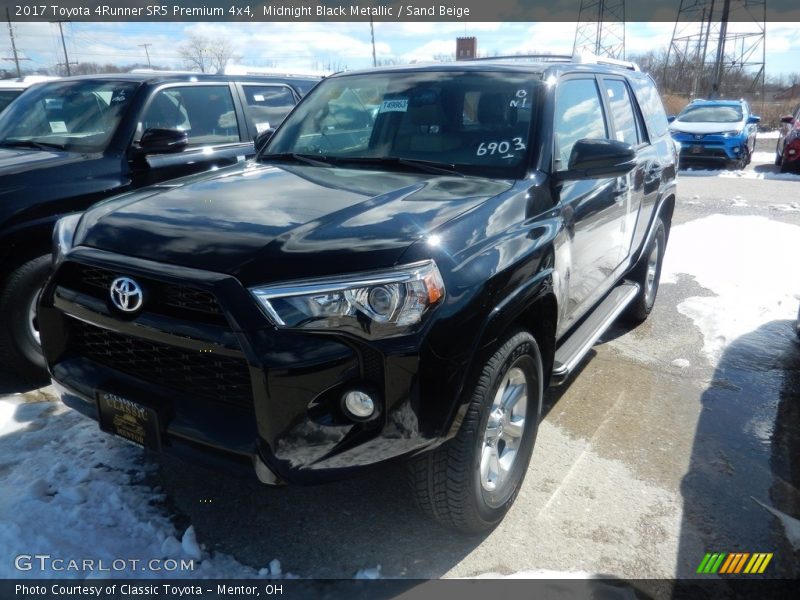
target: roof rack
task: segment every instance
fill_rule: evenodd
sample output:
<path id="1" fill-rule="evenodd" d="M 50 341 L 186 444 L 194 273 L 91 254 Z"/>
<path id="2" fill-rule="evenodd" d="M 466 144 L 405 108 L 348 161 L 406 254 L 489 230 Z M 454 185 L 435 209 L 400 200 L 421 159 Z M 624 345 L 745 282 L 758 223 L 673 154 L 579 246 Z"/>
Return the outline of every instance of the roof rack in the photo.
<path id="1" fill-rule="evenodd" d="M 572 55 L 552 54 L 522 54 L 474 58 L 469 60 L 478 61 L 520 59 L 535 59 L 544 62 L 573 62 L 581 64 L 599 64 L 623 68 L 634 71 L 640 71 L 639 66 L 633 62 L 598 56 L 590 53 L 577 53 Z"/>
<path id="2" fill-rule="evenodd" d="M 540 54 L 517 54 L 513 55 L 505 55 L 486 57 L 476 57 L 468 60 L 475 61 L 507 60 L 510 59 L 535 59 L 547 62 L 570 62 L 574 59 L 572 55 Z"/>

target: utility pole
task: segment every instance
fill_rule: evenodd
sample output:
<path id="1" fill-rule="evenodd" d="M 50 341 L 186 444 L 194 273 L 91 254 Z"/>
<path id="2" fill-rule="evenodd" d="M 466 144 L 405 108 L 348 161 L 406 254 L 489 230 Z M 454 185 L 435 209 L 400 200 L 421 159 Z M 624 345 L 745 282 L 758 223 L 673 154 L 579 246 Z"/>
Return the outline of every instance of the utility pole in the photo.
<path id="1" fill-rule="evenodd" d="M 714 67 L 710 98 L 715 99 L 719 97 L 720 93 L 720 87 L 724 71 L 725 47 L 726 43 L 727 29 L 730 11 L 730 0 L 724 0 L 722 16 L 720 27 L 719 42 Z"/>
<path id="2" fill-rule="evenodd" d="M 16 65 L 17 77 L 21 77 L 21 71 L 15 41 L 13 29 L 11 22 L 9 9 L 10 8 L 6 7 L 6 13 L 9 32 L 12 48 L 13 55 L 13 59 Z"/>
<path id="3" fill-rule="evenodd" d="M 148 50 L 148 47 L 152 45 L 151 43 L 142 43 L 144 44 L 139 44 L 139 46 L 144 48 L 146 55 L 147 59 L 148 67 L 152 69 L 152 67 Z"/>
<path id="4" fill-rule="evenodd" d="M 375 43 L 374 30 L 373 19 L 371 14 L 370 17 L 370 23 L 371 39 L 372 47 L 373 67 L 377 67 L 376 54 Z"/>
<path id="5" fill-rule="evenodd" d="M 67 77 L 71 75 L 70 65 L 68 57 L 62 25 L 64 21 L 57 21 L 59 27 L 62 45 L 63 50 L 65 58 L 65 63 Z"/>

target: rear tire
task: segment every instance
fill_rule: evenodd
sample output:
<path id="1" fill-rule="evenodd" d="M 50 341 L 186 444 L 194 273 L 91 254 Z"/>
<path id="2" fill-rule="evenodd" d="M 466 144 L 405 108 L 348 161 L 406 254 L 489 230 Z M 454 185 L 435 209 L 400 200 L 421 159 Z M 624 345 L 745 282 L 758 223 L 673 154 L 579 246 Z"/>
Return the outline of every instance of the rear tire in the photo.
<path id="1" fill-rule="evenodd" d="M 625 319 L 634 323 L 640 323 L 646 320 L 654 305 L 659 285 L 664 254 L 666 247 L 666 228 L 662 218 L 658 215 L 655 227 L 655 233 L 639 262 L 631 273 L 630 280 L 639 284 L 640 288 L 639 292 L 624 313 Z"/>
<path id="2" fill-rule="evenodd" d="M 506 339 L 486 362 L 471 392 L 470 401 L 458 434 L 440 447 L 411 461 L 409 465 L 410 483 L 420 509 L 441 523 L 463 532 L 474 533 L 489 530 L 500 522 L 516 498 L 529 464 L 541 414 L 543 387 L 542 359 L 536 340 L 529 332 L 519 331 Z"/>
<path id="3" fill-rule="evenodd" d="M 48 379 L 47 369 L 38 336 L 38 329 L 35 318 L 39 296 L 50 273 L 51 265 L 51 255 L 45 255 L 26 262 L 16 268 L 5 281 L 0 296 L 0 363 L 4 369 L 31 384 L 38 385 L 46 383 Z"/>

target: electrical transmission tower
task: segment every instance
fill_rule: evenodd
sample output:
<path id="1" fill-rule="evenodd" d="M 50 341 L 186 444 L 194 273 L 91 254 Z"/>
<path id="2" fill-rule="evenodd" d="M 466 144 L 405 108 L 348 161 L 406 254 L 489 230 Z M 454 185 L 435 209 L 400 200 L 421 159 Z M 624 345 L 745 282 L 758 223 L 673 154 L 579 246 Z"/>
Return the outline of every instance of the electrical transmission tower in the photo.
<path id="1" fill-rule="evenodd" d="M 765 38 L 766 0 L 681 0 L 680 6 L 665 64 L 663 78 L 664 85 L 673 92 L 687 94 L 692 98 L 699 97 L 739 96 L 749 93 L 763 92 L 765 72 Z"/>
<path id="2" fill-rule="evenodd" d="M 573 49 L 573 53 L 590 52 L 596 55 L 617 59 L 625 59 L 625 0 L 581 0 L 577 26 Z"/>

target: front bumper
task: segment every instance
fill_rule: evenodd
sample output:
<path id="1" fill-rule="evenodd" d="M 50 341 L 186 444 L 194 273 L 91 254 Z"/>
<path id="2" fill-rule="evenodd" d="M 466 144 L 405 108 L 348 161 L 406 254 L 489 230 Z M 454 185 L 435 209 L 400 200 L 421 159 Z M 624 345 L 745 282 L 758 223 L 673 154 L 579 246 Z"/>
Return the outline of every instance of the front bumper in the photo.
<path id="1" fill-rule="evenodd" d="M 747 138 L 725 138 L 719 135 L 703 135 L 699 137 L 688 134 L 678 134 L 672 133 L 673 139 L 679 144 L 681 161 L 697 161 L 722 162 L 737 161 L 747 152 L 748 144 Z"/>
<path id="2" fill-rule="evenodd" d="M 436 400 L 422 407 L 423 371 L 447 371 L 430 357 L 426 369 L 420 368 L 427 354 L 423 334 L 373 342 L 331 334 L 281 331 L 271 327 L 246 289 L 233 277 L 150 262 L 79 247 L 60 265 L 42 295 L 39 314 L 43 348 L 54 383 L 65 404 L 98 420 L 97 392 L 115 393 L 153 409 L 160 415 L 162 450 L 202 455 L 205 463 L 223 461 L 256 472 L 262 481 L 304 483 L 334 479 L 430 448 L 441 441 L 446 422 L 442 417 L 452 412 L 454 398 L 441 378 L 427 390 Z M 123 316 L 108 302 L 110 281 L 122 275 L 137 279 L 149 299 L 133 319 Z M 343 392 L 353 388 L 371 390 L 378 402 L 377 417 L 361 423 L 347 418 L 339 403 Z"/>

